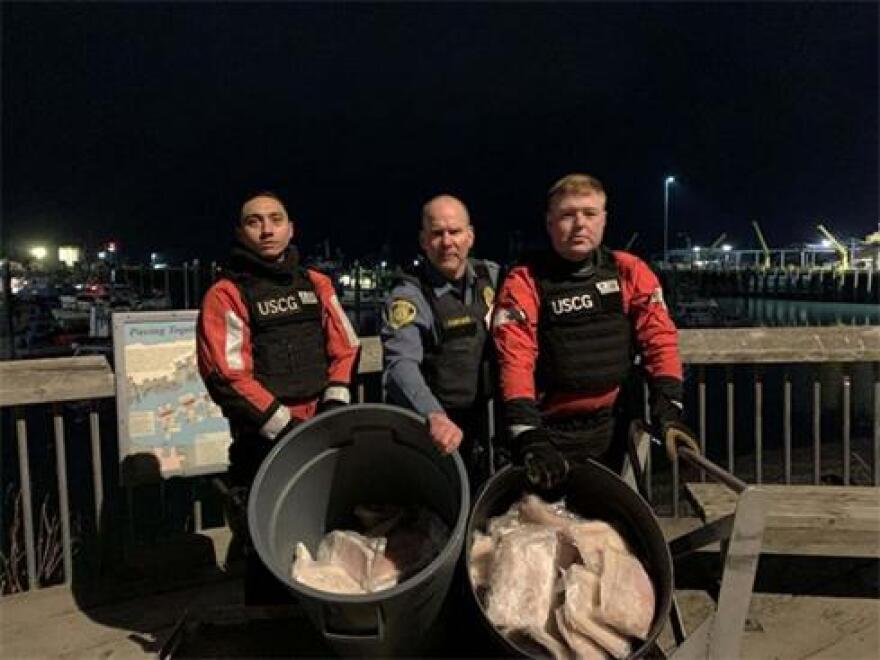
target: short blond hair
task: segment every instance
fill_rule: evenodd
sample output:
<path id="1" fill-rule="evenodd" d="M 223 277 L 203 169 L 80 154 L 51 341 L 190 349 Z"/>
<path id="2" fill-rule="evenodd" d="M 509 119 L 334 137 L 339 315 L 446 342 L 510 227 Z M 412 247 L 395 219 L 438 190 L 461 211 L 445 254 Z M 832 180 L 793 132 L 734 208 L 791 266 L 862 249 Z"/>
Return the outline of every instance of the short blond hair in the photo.
<path id="1" fill-rule="evenodd" d="M 548 209 L 557 200 L 562 197 L 568 195 L 596 194 L 605 199 L 606 195 L 603 185 L 598 179 L 589 175 L 580 173 L 573 173 L 564 176 L 555 182 L 548 191 L 547 196 L 547 201 Z"/>

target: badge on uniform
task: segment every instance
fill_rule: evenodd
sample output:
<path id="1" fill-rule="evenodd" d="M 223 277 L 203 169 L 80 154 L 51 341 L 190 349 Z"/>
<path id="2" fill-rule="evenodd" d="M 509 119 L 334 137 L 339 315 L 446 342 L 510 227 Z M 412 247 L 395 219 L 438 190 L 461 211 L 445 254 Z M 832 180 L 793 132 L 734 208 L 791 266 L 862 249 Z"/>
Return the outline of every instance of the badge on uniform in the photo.
<path id="1" fill-rule="evenodd" d="M 487 307 L 491 308 L 493 304 L 495 295 L 493 289 L 489 286 L 485 286 L 482 291 L 482 295 L 485 303 Z"/>
<path id="2" fill-rule="evenodd" d="M 392 329 L 398 329 L 414 321 L 417 314 L 417 310 L 414 304 L 406 299 L 399 298 L 391 301 L 390 311 L 388 321 Z"/>
<path id="3" fill-rule="evenodd" d="M 484 322 L 488 330 L 492 327 L 493 306 L 495 295 L 493 288 L 487 285 L 483 288 L 482 293 L 484 301 L 487 307 L 487 312 L 484 318 Z"/>
<path id="4" fill-rule="evenodd" d="M 610 280 L 600 281 L 595 284 L 600 294 L 606 295 L 620 291 L 619 284 L 617 279 L 612 279 Z"/>
<path id="5" fill-rule="evenodd" d="M 654 289 L 650 295 L 649 303 L 660 304 L 666 310 L 666 306 L 662 290 L 659 286 Z"/>
<path id="6" fill-rule="evenodd" d="M 526 315 L 521 309 L 514 307 L 501 307 L 495 313 L 493 319 L 493 327 L 496 328 L 507 323 L 524 323 L 527 319 Z"/>
<path id="7" fill-rule="evenodd" d="M 303 304 L 317 304 L 318 302 L 317 296 L 314 291 L 304 290 L 298 291 L 300 299 Z"/>

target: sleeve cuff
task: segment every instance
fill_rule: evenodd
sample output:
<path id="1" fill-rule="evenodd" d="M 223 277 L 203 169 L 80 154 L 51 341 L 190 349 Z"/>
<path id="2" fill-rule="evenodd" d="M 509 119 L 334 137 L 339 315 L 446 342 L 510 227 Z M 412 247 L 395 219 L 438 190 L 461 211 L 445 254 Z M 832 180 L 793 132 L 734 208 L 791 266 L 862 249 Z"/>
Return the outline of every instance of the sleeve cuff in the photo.
<path id="1" fill-rule="evenodd" d="M 672 376 L 658 376 L 650 379 L 649 384 L 649 388 L 653 396 L 662 395 L 668 400 L 675 403 L 680 407 L 683 400 L 683 384 L 681 380 Z"/>
<path id="2" fill-rule="evenodd" d="M 341 402 L 347 404 L 351 403 L 351 394 L 349 388 L 343 385 L 332 385 L 325 388 L 322 400 L 327 401 L 332 400 Z"/>
<path id="3" fill-rule="evenodd" d="M 275 411 L 263 425 L 259 431 L 260 435 L 270 440 L 275 440 L 281 432 L 291 420 L 291 416 L 287 407 L 279 403 Z"/>
<path id="4" fill-rule="evenodd" d="M 518 398 L 505 401 L 504 405 L 505 421 L 513 434 L 515 428 L 520 427 L 536 428 L 541 426 L 541 417 L 534 399 L 526 398 Z"/>
<path id="5" fill-rule="evenodd" d="M 509 430 L 511 439 L 515 439 L 516 438 L 523 433 L 527 431 L 533 430 L 538 427 L 533 426 L 520 424 L 509 426 Z"/>

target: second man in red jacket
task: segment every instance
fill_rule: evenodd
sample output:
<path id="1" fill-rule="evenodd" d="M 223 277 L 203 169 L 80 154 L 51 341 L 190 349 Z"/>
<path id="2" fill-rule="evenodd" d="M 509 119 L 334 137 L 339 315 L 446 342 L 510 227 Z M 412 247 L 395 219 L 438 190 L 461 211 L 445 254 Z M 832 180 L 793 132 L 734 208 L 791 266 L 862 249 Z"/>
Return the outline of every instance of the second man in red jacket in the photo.
<path id="1" fill-rule="evenodd" d="M 493 319 L 493 335 L 499 362 L 501 392 L 514 458 L 529 469 L 530 478 L 543 488 L 553 488 L 565 478 L 571 463 L 593 458 L 606 462 L 622 454 L 621 448 L 613 446 L 615 405 L 622 383 L 629 376 L 636 353 L 640 354 L 649 384 L 652 423 L 661 431 L 666 423 L 679 423 L 682 409 L 682 369 L 677 346 L 677 331 L 667 311 L 658 279 L 644 262 L 628 252 L 610 250 L 602 245 L 606 216 L 606 194 L 601 183 L 590 175 L 570 174 L 553 185 L 548 192 L 546 224 L 552 248 L 529 256 L 510 270 L 500 290 Z"/>

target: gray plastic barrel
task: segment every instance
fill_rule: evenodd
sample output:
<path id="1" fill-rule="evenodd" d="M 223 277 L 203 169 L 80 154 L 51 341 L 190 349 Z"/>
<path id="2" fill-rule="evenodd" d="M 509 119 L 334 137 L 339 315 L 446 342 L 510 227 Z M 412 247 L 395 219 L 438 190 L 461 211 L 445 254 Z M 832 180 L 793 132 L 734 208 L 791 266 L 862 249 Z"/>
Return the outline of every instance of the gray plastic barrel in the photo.
<path id="1" fill-rule="evenodd" d="M 442 455 L 432 444 L 423 418 L 409 411 L 384 404 L 363 404 L 344 407 L 310 419 L 277 443 L 262 464 L 253 484 L 248 507 L 248 525 L 257 553 L 265 565 L 291 591 L 333 650 L 341 655 L 380 656 L 417 654 L 443 603 L 462 549 L 471 499 L 465 468 L 458 454 Z M 318 591 L 292 580 L 290 574 L 296 543 L 303 542 L 314 556 L 322 536 L 331 530 L 357 528 L 353 513 L 355 505 L 372 503 L 427 507 L 442 518 L 451 530 L 449 541 L 437 557 L 422 571 L 390 589 L 367 595 L 339 595 Z"/>
<path id="2" fill-rule="evenodd" d="M 654 586 L 656 602 L 654 618 L 646 640 L 634 643 L 631 659 L 645 655 L 661 632 L 669 615 L 673 593 L 673 569 L 671 555 L 658 521 L 648 503 L 613 472 L 593 461 L 584 464 L 573 467 L 563 493 L 568 508 L 586 518 L 603 520 L 614 525 L 643 564 Z M 508 467 L 493 476 L 483 487 L 477 497 L 468 527 L 467 536 L 469 544 L 475 530 L 484 530 L 488 519 L 503 513 L 527 491 L 525 472 L 522 468 Z M 491 625 L 472 586 L 470 592 L 477 609 L 499 648 L 499 652 L 506 656 L 527 656 L 527 652 L 502 635 Z"/>

